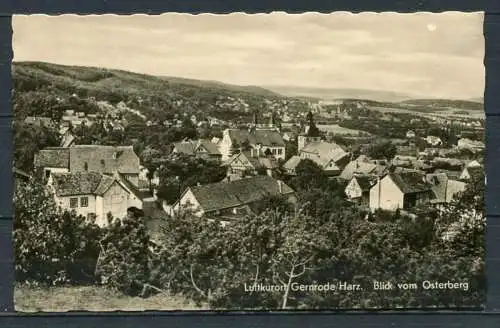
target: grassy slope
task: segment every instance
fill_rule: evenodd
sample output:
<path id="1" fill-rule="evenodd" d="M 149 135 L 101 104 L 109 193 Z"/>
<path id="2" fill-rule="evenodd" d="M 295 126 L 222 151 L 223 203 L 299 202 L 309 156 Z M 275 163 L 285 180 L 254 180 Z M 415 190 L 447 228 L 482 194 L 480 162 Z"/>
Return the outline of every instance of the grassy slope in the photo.
<path id="1" fill-rule="evenodd" d="M 156 310 L 203 310 L 208 308 L 201 308 L 183 298 L 182 296 L 175 296 L 157 295 L 149 298 L 131 297 L 99 287 L 90 286 L 88 287 L 64 287 L 38 288 L 22 286 L 16 286 L 14 296 L 15 310 L 21 312 L 56 312 L 79 311 L 133 311 Z"/>

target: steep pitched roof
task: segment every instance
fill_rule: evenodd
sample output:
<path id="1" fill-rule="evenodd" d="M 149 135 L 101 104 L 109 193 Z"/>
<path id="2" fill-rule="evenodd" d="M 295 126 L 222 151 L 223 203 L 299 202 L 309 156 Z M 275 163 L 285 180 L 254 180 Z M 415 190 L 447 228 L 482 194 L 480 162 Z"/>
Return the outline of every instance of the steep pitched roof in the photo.
<path id="1" fill-rule="evenodd" d="M 376 182 L 376 178 L 372 177 L 374 176 L 369 176 L 365 175 L 363 176 L 356 176 L 352 179 L 355 179 L 362 190 L 363 191 L 369 191 L 369 190 Z"/>
<path id="2" fill-rule="evenodd" d="M 288 161 L 284 163 L 283 168 L 286 170 L 295 170 L 295 169 L 302 159 L 299 156 L 295 155 L 296 156 L 292 156 Z"/>
<path id="3" fill-rule="evenodd" d="M 54 121 L 51 118 L 47 117 L 39 117 L 29 116 L 25 118 L 24 123 L 29 124 L 39 125 L 39 126 L 43 125 L 47 127 L 54 125 Z"/>
<path id="4" fill-rule="evenodd" d="M 70 159 L 70 155 L 69 148 L 61 148 L 48 148 L 41 150 L 35 155 L 34 159 L 34 163 L 35 167 L 41 167 L 64 168 L 69 168 Z"/>
<path id="5" fill-rule="evenodd" d="M 89 195 L 103 195 L 112 185 L 116 180 L 112 177 L 96 172 L 79 172 L 75 173 L 56 173 L 52 174 L 53 184 L 54 189 L 57 196 Z"/>
<path id="6" fill-rule="evenodd" d="M 190 140 L 174 143 L 174 148 L 177 152 L 186 154 L 191 155 L 195 155 L 198 151 L 200 149 L 206 150 L 207 153 L 211 155 L 220 155 L 219 151 L 216 144 L 210 141 L 201 139 L 202 140 Z"/>
<path id="7" fill-rule="evenodd" d="M 430 183 L 426 179 L 425 175 L 415 172 L 402 172 L 398 173 L 393 173 L 387 174 L 391 179 L 398 187 L 404 194 L 416 193 L 428 191 L 431 191 L 432 187 Z"/>
<path id="8" fill-rule="evenodd" d="M 476 177 L 481 175 L 484 171 L 484 169 L 482 166 L 476 167 L 478 166 L 474 166 L 470 167 L 466 167 L 465 166 L 464 171 L 467 170 L 468 174 L 472 177 Z"/>
<path id="9" fill-rule="evenodd" d="M 320 141 L 318 142 L 312 142 L 305 145 L 306 146 L 299 151 L 304 152 L 315 154 L 322 157 L 329 157 L 335 154 L 339 154 L 346 153 L 344 149 L 339 145 L 335 143 L 331 142 Z"/>
<path id="10" fill-rule="evenodd" d="M 436 197 L 434 201 L 442 203 L 451 201 L 455 195 L 459 193 L 464 191 L 466 187 L 466 183 L 459 181 L 454 180 L 449 178 L 445 173 L 436 173 L 432 174 L 427 174 L 426 178 L 432 186 L 432 190 Z"/>
<path id="11" fill-rule="evenodd" d="M 248 152 L 245 151 L 234 154 L 222 165 L 226 165 L 229 166 L 237 160 L 239 159 L 244 162 L 248 162 L 249 166 L 251 166 L 251 168 L 256 168 L 261 165 L 256 157 L 252 157 Z"/>
<path id="12" fill-rule="evenodd" d="M 109 174 L 113 174 L 114 172 L 127 173 L 139 173 L 140 169 L 140 165 L 138 156 L 135 153 L 132 146 L 117 146 L 85 145 L 76 145 L 69 148 L 70 155 L 69 158 L 71 172 L 85 171 L 85 162 L 87 165 L 87 170 Z"/>
<path id="13" fill-rule="evenodd" d="M 229 129 L 228 133 L 231 139 L 234 142 L 240 145 L 247 142 L 251 145 L 255 145 L 260 144 L 264 146 L 284 147 L 285 143 L 282 137 L 278 131 L 269 129 L 257 129 L 253 130 L 235 129 Z"/>
<path id="14" fill-rule="evenodd" d="M 188 188 L 193 194 L 203 210 L 207 212 L 240 206 L 263 200 L 270 197 L 288 194 L 295 192 L 288 186 L 284 183 L 267 176 L 263 175 L 238 180 L 230 182 L 222 182 L 192 187 Z M 279 185 L 281 182 L 281 194 Z"/>
<path id="15" fill-rule="evenodd" d="M 356 174 L 363 175 L 380 175 L 384 174 L 388 167 L 382 165 L 378 165 L 373 163 L 366 162 L 357 159 L 348 163 L 340 175 L 340 179 L 341 178 L 345 180 L 349 180 L 353 178 Z"/>

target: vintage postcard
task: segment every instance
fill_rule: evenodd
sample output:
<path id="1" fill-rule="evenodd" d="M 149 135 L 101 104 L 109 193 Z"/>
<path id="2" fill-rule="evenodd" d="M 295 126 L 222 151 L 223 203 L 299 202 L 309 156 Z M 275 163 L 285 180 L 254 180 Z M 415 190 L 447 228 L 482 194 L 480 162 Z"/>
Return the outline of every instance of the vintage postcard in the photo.
<path id="1" fill-rule="evenodd" d="M 484 268 L 485 117 L 483 95 L 485 87 L 483 13 L 341 13 L 192 15 L 180 14 L 118 16 L 114 15 L 14 15 L 13 20 L 13 65 L 14 196 L 15 310 L 23 312 L 182 310 L 276 311 L 280 310 L 409 309 L 480 308 L 484 303 L 487 289 Z"/>

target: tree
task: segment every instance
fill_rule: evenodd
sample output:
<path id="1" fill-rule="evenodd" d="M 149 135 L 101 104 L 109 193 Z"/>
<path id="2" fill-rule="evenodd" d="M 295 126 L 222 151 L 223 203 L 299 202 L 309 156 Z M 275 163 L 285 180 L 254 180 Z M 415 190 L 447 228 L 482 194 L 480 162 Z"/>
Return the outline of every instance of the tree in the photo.
<path id="1" fill-rule="evenodd" d="M 100 236 L 100 229 L 93 221 L 70 212 L 58 209 L 50 192 L 48 192 L 42 182 L 33 177 L 26 183 L 19 183 L 14 192 L 14 222 L 13 235 L 15 255 L 15 264 L 16 280 L 23 282 L 32 282 L 50 285 L 63 284 L 77 284 L 95 282 L 94 270 L 99 250 L 97 242 Z"/>
<path id="2" fill-rule="evenodd" d="M 383 141 L 381 142 L 375 142 L 370 145 L 367 152 L 369 157 L 373 159 L 384 160 L 390 161 L 394 158 L 397 153 L 397 149 L 396 146 L 389 141 Z"/>
<path id="3" fill-rule="evenodd" d="M 290 184 L 294 190 L 301 190 L 308 189 L 322 185 L 327 181 L 327 179 L 322 168 L 316 163 L 309 159 L 302 159 L 297 166 L 295 170 L 297 175 L 291 179 Z"/>

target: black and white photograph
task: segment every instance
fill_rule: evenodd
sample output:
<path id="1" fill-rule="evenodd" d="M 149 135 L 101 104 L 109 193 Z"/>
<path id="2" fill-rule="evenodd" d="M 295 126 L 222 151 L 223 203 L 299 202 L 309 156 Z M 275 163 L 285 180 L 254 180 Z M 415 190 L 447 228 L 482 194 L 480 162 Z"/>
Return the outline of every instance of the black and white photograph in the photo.
<path id="1" fill-rule="evenodd" d="M 21 312 L 114 311 L 286 311 L 432 309 L 466 309 L 483 307 L 486 301 L 485 246 L 485 127 L 484 94 L 485 86 L 483 12 L 401 13 L 351 13 L 347 12 L 290 14 L 275 12 L 267 14 L 70 15 L 14 15 L 12 19 L 12 71 L 14 211 L 15 310 Z"/>

